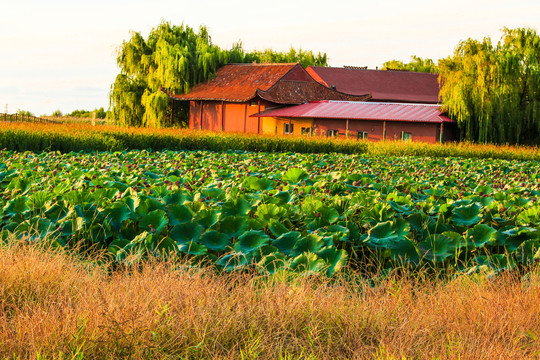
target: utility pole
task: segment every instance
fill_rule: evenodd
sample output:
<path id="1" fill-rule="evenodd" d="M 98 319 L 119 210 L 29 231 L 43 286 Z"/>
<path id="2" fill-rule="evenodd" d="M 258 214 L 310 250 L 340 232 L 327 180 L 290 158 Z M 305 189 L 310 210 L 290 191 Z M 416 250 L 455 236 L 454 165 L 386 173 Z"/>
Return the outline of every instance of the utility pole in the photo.
<path id="1" fill-rule="evenodd" d="M 5 104 L 5 114 L 7 114 L 8 110 L 8 104 Z"/>

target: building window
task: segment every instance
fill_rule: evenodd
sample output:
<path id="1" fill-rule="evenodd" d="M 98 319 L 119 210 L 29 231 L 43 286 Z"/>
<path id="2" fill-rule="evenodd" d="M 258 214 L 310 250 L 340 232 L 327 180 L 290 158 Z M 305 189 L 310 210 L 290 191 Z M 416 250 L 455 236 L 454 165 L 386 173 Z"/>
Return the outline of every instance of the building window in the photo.
<path id="1" fill-rule="evenodd" d="M 412 133 L 407 133 L 409 132 L 402 131 L 402 140 L 405 141 L 411 141 L 412 139 Z"/>
<path id="2" fill-rule="evenodd" d="M 368 138 L 368 132 L 366 131 L 359 131 L 357 134 L 358 141 L 359 140 L 367 140 Z"/>
<path id="3" fill-rule="evenodd" d="M 338 136 L 339 135 L 338 130 L 328 130 L 327 132 L 327 136 L 330 137 Z"/>
<path id="4" fill-rule="evenodd" d="M 294 124 L 290 123 L 284 123 L 284 134 L 293 134 L 294 132 Z"/>
<path id="5" fill-rule="evenodd" d="M 301 130 L 301 134 L 304 135 L 311 135 L 311 128 L 309 127 L 302 127 Z"/>

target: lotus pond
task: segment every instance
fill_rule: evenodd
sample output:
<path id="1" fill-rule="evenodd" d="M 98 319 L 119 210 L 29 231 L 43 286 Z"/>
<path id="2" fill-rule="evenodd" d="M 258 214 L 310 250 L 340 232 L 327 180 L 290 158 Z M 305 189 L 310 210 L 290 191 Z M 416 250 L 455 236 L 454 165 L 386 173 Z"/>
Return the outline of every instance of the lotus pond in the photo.
<path id="1" fill-rule="evenodd" d="M 43 153 L 1 151 L 0 156 L 0 208 L 2 236 L 5 240 L 11 233 L 25 234 L 31 241 L 47 241 L 56 246 L 104 251 L 117 262 L 126 263 L 149 256 L 177 256 L 211 263 L 226 271 L 250 269 L 271 273 L 285 267 L 299 271 L 324 272 L 330 276 L 348 264 L 358 268 L 372 263 L 385 270 L 405 265 L 412 267 L 431 266 L 437 268 L 452 267 L 462 272 L 489 271 L 493 273 L 530 264 L 540 258 L 540 184 L 540 163 L 534 162 L 448 158 L 437 159 L 406 157 L 364 157 L 360 155 L 183 151 L 143 152 Z"/>

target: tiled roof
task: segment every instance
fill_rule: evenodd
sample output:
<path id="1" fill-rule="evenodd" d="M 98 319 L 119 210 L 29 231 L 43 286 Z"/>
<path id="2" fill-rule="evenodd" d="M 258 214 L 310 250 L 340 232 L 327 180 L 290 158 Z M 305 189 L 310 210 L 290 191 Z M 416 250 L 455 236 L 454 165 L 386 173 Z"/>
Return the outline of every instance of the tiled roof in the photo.
<path id="1" fill-rule="evenodd" d="M 452 123 L 456 122 L 441 114 L 440 105 L 430 104 L 385 103 L 369 102 L 331 101 L 316 101 L 304 104 L 275 109 L 267 110 L 251 116 L 258 117 L 279 117 L 302 118 L 339 119 L 362 120 L 377 120 L 434 123 Z"/>
<path id="2" fill-rule="evenodd" d="M 350 94 L 359 95 L 368 93 L 372 94 L 372 101 L 408 102 L 419 103 L 431 103 L 436 104 L 439 100 L 439 95 L 438 74 L 424 73 L 402 71 L 380 70 L 374 70 L 350 68 L 316 67 L 310 66 L 306 70 L 313 78 L 329 88 L 334 88 L 339 91 Z"/>
<path id="3" fill-rule="evenodd" d="M 247 101 L 255 97 L 257 89 L 266 90 L 273 85 L 295 67 L 302 65 L 290 64 L 236 64 L 226 65 L 218 70 L 214 79 L 207 82 L 198 84 L 187 94 L 172 95 L 171 97 L 181 100 L 212 100 L 238 102 L 242 102 Z"/>
<path id="4" fill-rule="evenodd" d="M 334 100 L 357 101 L 365 101 L 370 98 L 370 94 L 356 95 L 345 94 L 334 90 L 329 89 L 323 85 L 315 81 L 300 81 L 280 80 L 268 90 L 258 90 L 257 93 L 261 98 L 278 104 L 302 104 L 310 101 L 321 100 Z"/>

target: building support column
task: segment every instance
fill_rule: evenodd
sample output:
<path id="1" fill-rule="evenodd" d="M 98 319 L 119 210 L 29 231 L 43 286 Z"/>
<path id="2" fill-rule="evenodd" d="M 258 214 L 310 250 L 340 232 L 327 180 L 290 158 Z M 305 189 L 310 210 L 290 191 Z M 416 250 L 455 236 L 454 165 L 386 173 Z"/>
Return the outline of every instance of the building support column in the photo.
<path id="1" fill-rule="evenodd" d="M 443 122 L 441 122 L 440 129 L 440 138 L 439 140 L 442 145 L 443 141 Z"/>
<path id="2" fill-rule="evenodd" d="M 384 142 L 386 138 L 386 121 L 383 121 L 383 137 L 382 141 Z"/>
<path id="3" fill-rule="evenodd" d="M 293 133 L 291 129 L 292 124 L 292 120 L 293 119 L 289 118 L 289 135 Z"/>
<path id="4" fill-rule="evenodd" d="M 224 132 L 224 128 L 225 112 L 225 105 L 223 100 L 221 103 L 221 131 Z"/>
<path id="5" fill-rule="evenodd" d="M 248 105 L 249 104 L 245 103 L 245 107 L 244 120 L 244 133 L 247 133 L 247 111 Z"/>
<path id="6" fill-rule="evenodd" d="M 202 130 L 203 128 L 202 124 L 203 118 L 203 104 L 204 104 L 202 100 L 200 102 L 200 120 L 199 129 Z"/>
<path id="7" fill-rule="evenodd" d="M 346 138 L 350 137 L 349 136 L 349 119 L 347 119 L 346 122 Z"/>

